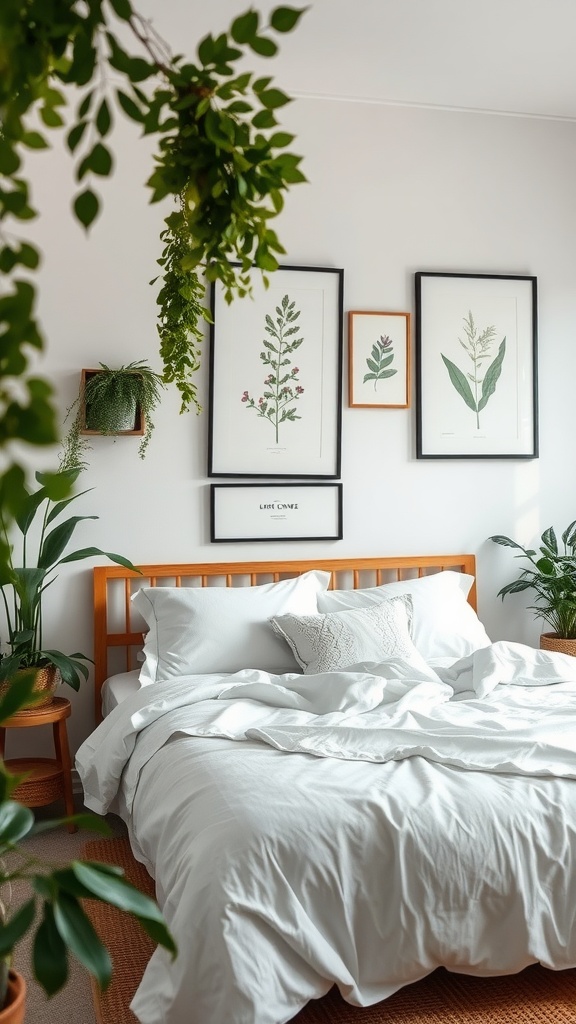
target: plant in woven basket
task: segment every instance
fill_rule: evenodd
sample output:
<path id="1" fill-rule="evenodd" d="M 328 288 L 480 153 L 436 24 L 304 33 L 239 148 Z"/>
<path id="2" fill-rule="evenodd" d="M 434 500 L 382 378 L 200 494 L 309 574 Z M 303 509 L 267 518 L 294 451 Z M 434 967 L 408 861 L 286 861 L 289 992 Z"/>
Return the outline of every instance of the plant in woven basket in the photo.
<path id="1" fill-rule="evenodd" d="M 152 370 L 144 361 L 140 360 L 115 368 L 100 362 L 100 369 L 86 375 L 78 395 L 68 410 L 67 417 L 75 413 L 64 441 L 61 468 L 84 468 L 85 456 L 89 446 L 82 435 L 86 429 L 107 435 L 125 431 L 132 431 L 138 418 L 143 422 L 144 432 L 139 447 L 139 456 L 144 458 L 154 427 L 153 414 L 161 398 L 161 392 L 166 386 L 162 375 Z"/>
<path id="2" fill-rule="evenodd" d="M 562 533 L 560 546 L 553 526 L 542 532 L 539 550 L 527 549 L 505 536 L 495 535 L 488 538 L 496 543 L 519 550 L 522 554 L 515 556 L 527 558 L 530 565 L 522 569 L 518 578 L 505 586 L 497 594 L 503 598 L 510 594 L 531 590 L 536 594 L 536 604 L 529 608 L 550 625 L 552 632 L 562 639 L 576 639 L 576 519 Z"/>
<path id="3" fill-rule="evenodd" d="M 100 555 L 126 567 L 133 568 L 132 563 L 122 556 L 94 547 L 81 548 L 64 553 L 78 523 L 98 516 L 73 516 L 62 520 L 61 516 L 71 503 L 87 491 L 56 500 L 57 488 L 67 495 L 79 475 L 80 469 L 70 469 L 57 474 L 36 473 L 36 479 L 40 486 L 33 492 L 20 480 L 20 499 L 14 523 L 21 536 L 20 551 L 16 557 L 4 520 L 2 494 L 0 490 L 0 522 L 10 554 L 7 562 L 0 562 L 0 588 L 4 610 L 8 650 L 0 660 L 0 683 L 7 689 L 6 683 L 20 670 L 36 670 L 54 666 L 64 682 L 78 691 L 81 677 L 87 678 L 89 657 L 78 652 L 70 655 L 45 647 L 43 640 L 43 624 L 42 611 L 44 594 L 56 579 L 55 570 L 62 564 Z M 38 515 L 40 522 L 34 556 L 31 555 L 29 534 Z"/>

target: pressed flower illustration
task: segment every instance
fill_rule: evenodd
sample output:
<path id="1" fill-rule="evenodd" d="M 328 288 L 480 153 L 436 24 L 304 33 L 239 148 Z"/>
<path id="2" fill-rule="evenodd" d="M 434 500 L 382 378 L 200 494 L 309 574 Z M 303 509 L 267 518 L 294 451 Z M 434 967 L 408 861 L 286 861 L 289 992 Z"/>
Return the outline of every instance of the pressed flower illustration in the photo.
<path id="1" fill-rule="evenodd" d="M 381 335 L 378 341 L 373 344 L 371 351 L 371 355 L 365 360 L 370 372 L 364 375 L 363 383 L 372 380 L 374 381 L 374 390 L 376 391 L 378 381 L 391 377 L 399 371 L 389 368 L 394 359 L 393 342 L 391 338 L 387 335 Z"/>
<path id="2" fill-rule="evenodd" d="M 265 317 L 265 330 L 272 340 L 263 339 L 264 350 L 260 354 L 263 365 L 271 369 L 264 381 L 264 391 L 257 401 L 245 389 L 240 400 L 246 404 L 246 408 L 254 410 L 258 416 L 265 419 L 272 424 L 275 432 L 275 442 L 279 442 L 279 428 L 282 423 L 302 419 L 296 412 L 295 404 L 304 392 L 304 388 L 299 384 L 299 367 L 291 365 L 291 356 L 305 339 L 299 336 L 301 328 L 296 322 L 300 316 L 300 311 L 295 309 L 295 303 L 285 294 L 280 306 L 276 306 L 275 312 L 276 316 L 275 320 L 267 313 Z"/>
<path id="3" fill-rule="evenodd" d="M 476 415 L 476 427 L 480 429 L 480 414 L 495 391 L 501 372 L 506 350 L 506 336 L 502 340 L 494 359 L 492 347 L 496 337 L 496 328 L 492 325 L 479 332 L 470 310 L 468 316 L 464 318 L 464 329 L 465 339 L 457 339 L 472 363 L 472 372 L 464 372 L 441 352 L 441 356 L 448 371 L 452 385 L 466 404 Z M 492 360 L 485 369 L 485 363 Z"/>

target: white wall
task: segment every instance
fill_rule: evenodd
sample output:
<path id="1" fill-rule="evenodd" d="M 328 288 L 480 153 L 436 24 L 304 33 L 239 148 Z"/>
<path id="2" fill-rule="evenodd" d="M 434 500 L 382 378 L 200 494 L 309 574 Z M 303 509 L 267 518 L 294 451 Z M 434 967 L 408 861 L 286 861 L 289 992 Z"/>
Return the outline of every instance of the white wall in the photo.
<path id="1" fill-rule="evenodd" d="M 576 126 L 569 122 L 337 101 L 300 99 L 284 110 L 283 124 L 296 132 L 309 183 L 293 188 L 277 228 L 287 250 L 286 263 L 345 268 L 345 309 L 414 310 L 413 283 L 415 270 L 532 274 L 538 276 L 540 344 L 540 458 L 535 461 L 494 460 L 418 461 L 415 457 L 415 412 L 411 410 L 348 409 L 344 400 L 343 428 L 344 538 L 341 542 L 209 545 L 206 466 L 207 416 L 179 415 L 176 393 L 165 393 L 146 461 L 137 458 L 138 439 L 96 439 L 83 486 L 95 489 L 78 503 L 78 511 L 101 516 L 78 529 L 78 542 L 121 552 L 136 562 L 457 552 L 477 553 L 480 613 L 492 637 L 537 643 L 538 627 L 521 596 L 497 601 L 497 589 L 517 574 L 511 553 L 485 540 L 491 533 L 507 533 L 527 545 L 552 523 L 562 530 L 576 514 L 575 486 L 571 464 L 576 307 L 576 210 L 575 206 Z M 147 282 L 155 275 L 162 210 L 150 207 L 143 184 L 150 169 L 149 141 L 140 141 L 134 127 L 123 120 L 113 140 L 118 164 L 114 179 L 100 187 L 106 209 L 87 239 L 68 214 L 73 187 L 71 161 L 56 142 L 51 153 L 33 156 L 34 199 L 42 215 L 30 228 L 44 252 L 39 311 L 49 342 L 43 368 L 56 387 L 62 414 L 75 396 L 81 368 L 145 358 L 159 369 L 155 324 L 155 291 Z M 92 651 L 91 574 L 88 562 L 65 567 L 47 602 L 47 641 L 61 649 Z M 75 748 L 92 727 L 92 687 L 88 685 L 72 697 L 71 746 Z M 198 379 L 203 400 L 207 399 L 206 361 Z"/>

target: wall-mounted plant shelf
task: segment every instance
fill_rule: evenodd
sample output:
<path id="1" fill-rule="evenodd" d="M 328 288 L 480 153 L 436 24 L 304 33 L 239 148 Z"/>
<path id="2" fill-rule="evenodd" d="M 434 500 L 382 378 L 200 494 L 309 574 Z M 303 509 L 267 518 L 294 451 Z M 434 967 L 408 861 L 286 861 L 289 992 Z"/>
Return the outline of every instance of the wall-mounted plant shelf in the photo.
<path id="1" fill-rule="evenodd" d="M 140 405 L 136 403 L 133 415 L 129 413 L 118 419 L 118 429 L 107 429 L 105 432 L 91 425 L 90 416 L 90 404 L 85 402 L 86 385 L 89 380 L 98 375 L 106 372 L 105 370 L 95 369 L 82 369 L 80 390 L 81 400 L 81 419 L 82 425 L 80 431 L 81 435 L 94 436 L 104 434 L 118 436 L 143 436 L 146 428 L 145 416 Z"/>

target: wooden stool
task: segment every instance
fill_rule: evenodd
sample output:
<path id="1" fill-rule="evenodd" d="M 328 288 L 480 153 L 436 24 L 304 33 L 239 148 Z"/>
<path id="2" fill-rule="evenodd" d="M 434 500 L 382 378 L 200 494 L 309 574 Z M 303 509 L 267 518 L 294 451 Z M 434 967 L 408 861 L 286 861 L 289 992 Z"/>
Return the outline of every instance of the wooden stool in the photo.
<path id="1" fill-rule="evenodd" d="M 13 774 L 28 774 L 27 778 L 19 784 L 12 795 L 13 799 L 30 808 L 43 806 L 63 797 L 67 817 L 75 814 L 72 789 L 71 764 L 67 733 L 66 720 L 71 714 L 71 702 L 65 698 L 53 697 L 51 701 L 43 706 L 20 710 L 0 726 L 0 757 L 4 758 L 5 750 L 6 730 L 14 728 L 30 728 L 52 724 L 55 754 L 55 759 L 41 758 L 19 758 L 5 761 L 6 769 Z M 76 824 L 70 823 L 66 825 L 68 832 L 76 832 Z"/>

